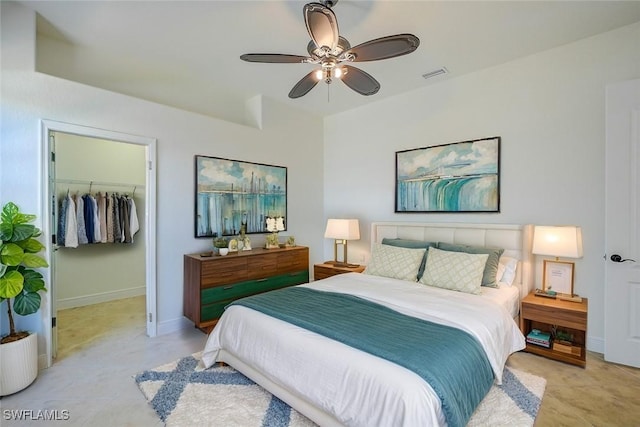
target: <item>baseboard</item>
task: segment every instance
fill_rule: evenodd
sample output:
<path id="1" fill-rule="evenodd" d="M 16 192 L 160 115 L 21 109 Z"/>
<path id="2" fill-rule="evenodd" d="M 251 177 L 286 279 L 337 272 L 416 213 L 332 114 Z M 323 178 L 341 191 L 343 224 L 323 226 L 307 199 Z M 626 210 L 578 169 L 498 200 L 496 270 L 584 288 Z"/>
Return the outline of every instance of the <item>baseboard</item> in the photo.
<path id="1" fill-rule="evenodd" d="M 157 322 L 157 336 L 162 335 L 168 334 L 176 332 L 190 328 L 194 328 L 194 324 L 190 321 L 184 317 L 174 319 L 167 321 Z"/>
<path id="2" fill-rule="evenodd" d="M 127 298 L 139 296 L 146 294 L 146 286 L 137 287 L 101 293 L 77 297 L 61 299 L 56 301 L 57 307 L 58 310 L 84 306 L 89 305 Z"/>
<path id="3" fill-rule="evenodd" d="M 604 350 L 605 348 L 604 346 L 605 342 L 603 338 L 597 337 L 589 337 L 588 335 L 587 340 L 587 350 L 595 352 L 604 354 Z"/>

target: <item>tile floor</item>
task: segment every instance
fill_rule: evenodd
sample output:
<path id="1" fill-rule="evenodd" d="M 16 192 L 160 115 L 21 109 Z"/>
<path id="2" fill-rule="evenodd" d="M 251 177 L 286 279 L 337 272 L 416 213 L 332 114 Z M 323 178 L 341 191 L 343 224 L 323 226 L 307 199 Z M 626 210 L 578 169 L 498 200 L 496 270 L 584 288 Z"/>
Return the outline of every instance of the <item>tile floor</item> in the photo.
<path id="1" fill-rule="evenodd" d="M 41 372 L 35 382 L 25 390 L 0 400 L 1 426 L 43 426 L 47 425 L 82 426 L 161 426 L 161 423 L 140 392 L 132 377 L 137 373 L 201 350 L 207 337 L 195 328 L 153 338 L 145 336 L 144 297 L 140 297 L 59 312 L 59 330 L 60 351 L 54 366 Z M 640 427 L 640 370 L 605 362 L 600 354 L 589 352 L 585 369 L 525 353 L 514 354 L 507 362 L 510 366 L 545 377 L 548 382 L 542 404 L 535 427 L 577 426 Z M 4 410 L 21 410 L 69 410 L 69 420 L 49 422 L 35 421 L 30 422 L 6 420 Z"/>

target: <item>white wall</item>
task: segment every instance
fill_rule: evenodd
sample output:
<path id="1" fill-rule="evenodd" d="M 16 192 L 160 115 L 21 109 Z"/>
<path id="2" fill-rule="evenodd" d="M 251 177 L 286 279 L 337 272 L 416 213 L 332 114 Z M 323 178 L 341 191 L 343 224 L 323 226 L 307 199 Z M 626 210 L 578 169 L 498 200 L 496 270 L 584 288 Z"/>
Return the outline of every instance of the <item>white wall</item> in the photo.
<path id="1" fill-rule="evenodd" d="M 95 194 L 99 192 L 126 194 L 135 201 L 137 215 L 141 224 L 131 243 L 104 243 L 79 245 L 75 248 L 60 246 L 52 258 L 54 265 L 55 283 L 50 289 L 57 303 L 57 310 L 87 305 L 146 294 L 145 232 L 145 210 L 146 146 L 55 132 L 55 169 L 56 193 L 59 202 L 69 193 L 81 196 L 87 193 Z"/>
<path id="2" fill-rule="evenodd" d="M 298 244 L 309 246 L 311 259 L 317 262 L 323 258 L 323 182 L 322 143 L 323 123 L 320 118 L 296 111 L 266 99 L 260 104 L 262 129 L 247 127 L 98 89 L 34 72 L 35 13 L 13 2 L 0 2 L 2 47 L 0 179 L 0 200 L 15 201 L 24 211 L 41 215 L 44 209 L 40 120 L 46 119 L 120 132 L 157 138 L 157 308 L 159 334 L 183 326 L 182 306 L 183 254 L 201 251 L 209 247 L 209 239 L 194 239 L 193 211 L 194 207 L 194 154 L 208 155 L 284 166 L 288 167 L 288 234 L 295 236 Z M 19 320 L 19 327 L 41 331 L 46 322 L 47 306 L 39 313 Z M 2 329 L 6 331 L 6 314 L 1 310 Z M 255 246 L 259 246 L 262 236 L 251 236 Z M 44 343 L 41 337 L 39 353 L 44 354 Z M 256 100 L 252 100 L 252 111 L 256 112 Z M 40 226 L 47 227 L 39 217 Z"/>
<path id="3" fill-rule="evenodd" d="M 423 89 L 328 118 L 325 122 L 325 213 L 327 217 L 351 216 L 360 218 L 362 239 L 349 244 L 351 262 L 357 262 L 369 252 L 369 224 L 374 220 L 543 224 L 574 224 L 583 227 L 584 257 L 576 262 L 575 292 L 590 298 L 588 327 L 589 349 L 603 351 L 604 323 L 603 292 L 604 268 L 604 213 L 605 87 L 607 83 L 640 77 L 640 22 L 627 27 L 478 72 L 428 86 Z M 501 135 L 501 212 L 497 214 L 394 214 L 395 151 L 474 139 Z M 325 243 L 325 256 L 330 256 L 331 246 Z"/>

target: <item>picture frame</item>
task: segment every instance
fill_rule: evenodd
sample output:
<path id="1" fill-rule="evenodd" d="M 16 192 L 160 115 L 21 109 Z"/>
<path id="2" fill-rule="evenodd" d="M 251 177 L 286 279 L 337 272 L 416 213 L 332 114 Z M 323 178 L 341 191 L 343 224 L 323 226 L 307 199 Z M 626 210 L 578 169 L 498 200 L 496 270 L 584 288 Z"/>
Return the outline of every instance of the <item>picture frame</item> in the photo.
<path id="1" fill-rule="evenodd" d="M 267 217 L 283 217 L 286 231 L 287 203 L 287 167 L 200 155 L 196 155 L 194 159 L 195 167 L 195 189 L 194 232 L 195 238 L 221 236 L 236 236 L 240 234 L 250 234 L 267 233 L 266 224 Z"/>
<path id="2" fill-rule="evenodd" d="M 543 265 L 543 289 L 545 292 L 552 290 L 558 293 L 573 296 L 575 263 L 564 261 L 558 261 L 544 260 Z"/>
<path id="3" fill-rule="evenodd" d="M 500 213 L 500 151 L 501 137 L 485 138 L 406 150 L 396 152 L 395 213 L 462 213 L 466 212 L 483 213 Z"/>

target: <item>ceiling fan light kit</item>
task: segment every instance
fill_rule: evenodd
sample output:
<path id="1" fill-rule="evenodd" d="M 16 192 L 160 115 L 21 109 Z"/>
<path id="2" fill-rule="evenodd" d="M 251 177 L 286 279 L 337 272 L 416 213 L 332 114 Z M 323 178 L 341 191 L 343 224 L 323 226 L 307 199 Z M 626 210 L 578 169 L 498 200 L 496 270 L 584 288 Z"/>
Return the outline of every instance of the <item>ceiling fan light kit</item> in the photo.
<path id="1" fill-rule="evenodd" d="M 320 80 L 330 85 L 334 79 L 340 80 L 351 89 L 364 96 L 369 96 L 378 92 L 381 84 L 374 78 L 363 70 L 346 64 L 350 63 L 381 60 L 409 54 L 417 49 L 420 43 L 417 36 L 410 34 L 399 34 L 379 38 L 362 43 L 354 47 L 343 37 L 339 35 L 337 19 L 331 8 L 338 0 L 327 0 L 322 3 L 313 2 L 306 4 L 303 8 L 303 14 L 307 30 L 311 39 L 307 46 L 308 56 L 281 54 L 257 53 L 244 54 L 239 57 L 246 62 L 272 63 L 308 63 L 320 66 L 309 73 L 296 83 L 289 93 L 289 98 L 298 98 L 307 94 Z"/>

